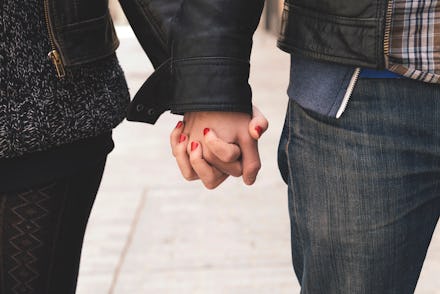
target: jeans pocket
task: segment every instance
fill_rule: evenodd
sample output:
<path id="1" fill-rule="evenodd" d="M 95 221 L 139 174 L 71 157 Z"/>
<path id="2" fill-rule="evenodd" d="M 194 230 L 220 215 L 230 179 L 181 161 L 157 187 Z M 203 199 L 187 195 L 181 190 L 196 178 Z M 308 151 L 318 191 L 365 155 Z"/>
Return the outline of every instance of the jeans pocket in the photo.
<path id="1" fill-rule="evenodd" d="M 282 132 L 279 142 L 278 149 L 278 157 L 277 155 L 278 167 L 280 172 L 283 180 L 286 184 L 288 183 L 289 173 L 288 161 L 287 152 L 289 137 L 289 126 L 290 124 L 289 119 L 290 103 L 289 101 L 289 106 L 287 110 L 286 116 Z"/>

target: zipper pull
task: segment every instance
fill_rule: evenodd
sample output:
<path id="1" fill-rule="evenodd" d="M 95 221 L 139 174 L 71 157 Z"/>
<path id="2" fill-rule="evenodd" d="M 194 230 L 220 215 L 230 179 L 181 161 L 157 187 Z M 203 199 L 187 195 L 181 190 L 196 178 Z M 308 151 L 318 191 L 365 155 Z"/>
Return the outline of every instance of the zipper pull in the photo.
<path id="1" fill-rule="evenodd" d="M 64 78 L 66 74 L 65 71 L 63 63 L 59 54 L 57 50 L 54 50 L 48 53 L 48 57 L 53 63 L 55 67 L 57 73 L 57 77 L 60 79 Z"/>

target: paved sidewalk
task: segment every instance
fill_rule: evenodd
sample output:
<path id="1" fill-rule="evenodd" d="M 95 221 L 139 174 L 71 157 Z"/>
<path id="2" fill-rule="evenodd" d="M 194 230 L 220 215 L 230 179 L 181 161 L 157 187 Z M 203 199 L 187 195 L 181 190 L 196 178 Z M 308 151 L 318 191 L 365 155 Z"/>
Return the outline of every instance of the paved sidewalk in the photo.
<path id="1" fill-rule="evenodd" d="M 170 153 L 168 134 L 179 118 L 168 113 L 163 115 L 155 126 L 125 122 L 114 131 L 114 138 L 117 146 L 109 158 L 103 181 L 86 234 L 77 294 L 99 294 L 103 293 L 120 294 L 167 293 L 171 294 L 198 293 L 205 294 L 300 293 L 291 265 L 290 256 L 290 231 L 288 219 L 286 188 L 279 175 L 276 164 L 276 148 L 282 125 L 287 99 L 285 92 L 288 81 L 289 56 L 276 49 L 275 38 L 260 31 L 256 36 L 252 64 L 251 82 L 254 90 L 254 100 L 264 111 L 272 126 L 259 143 L 263 166 L 256 184 L 251 187 L 244 186 L 239 179 L 231 179 L 215 191 L 207 191 L 198 183 L 189 183 L 183 180 Z M 148 75 L 152 73 L 152 68 L 133 36 L 126 27 L 118 29 L 122 44 L 117 53 L 129 81 L 130 90 L 133 95 Z M 437 229 L 416 294 L 440 294 L 440 233 Z"/>

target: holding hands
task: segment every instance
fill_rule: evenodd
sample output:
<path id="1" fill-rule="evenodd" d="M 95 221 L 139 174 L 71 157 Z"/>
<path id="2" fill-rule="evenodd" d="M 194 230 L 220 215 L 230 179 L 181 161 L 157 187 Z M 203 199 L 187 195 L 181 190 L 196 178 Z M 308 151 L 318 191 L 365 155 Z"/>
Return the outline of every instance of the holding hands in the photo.
<path id="1" fill-rule="evenodd" d="M 250 185 L 254 183 L 261 165 L 258 150 L 257 141 L 268 128 L 268 121 L 257 108 L 253 106 L 253 116 L 244 113 L 234 112 L 195 112 L 185 113 L 184 121 L 179 122 L 171 134 L 170 139 L 173 154 L 184 178 L 189 181 L 200 179 L 207 189 L 215 188 L 231 175 L 237 177 L 242 176 L 245 184 Z"/>

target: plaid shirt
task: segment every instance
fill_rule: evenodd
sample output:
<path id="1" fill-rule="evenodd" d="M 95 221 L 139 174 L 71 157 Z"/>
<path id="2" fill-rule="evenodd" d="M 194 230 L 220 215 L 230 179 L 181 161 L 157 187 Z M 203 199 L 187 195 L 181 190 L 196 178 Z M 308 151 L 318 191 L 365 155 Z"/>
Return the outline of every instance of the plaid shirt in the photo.
<path id="1" fill-rule="evenodd" d="M 388 57 L 388 64 L 387 68 L 391 71 L 416 80 L 433 83 L 440 83 L 440 0 L 389 0 L 393 2 L 393 10 L 391 16 L 390 39 L 390 47 Z"/>

